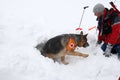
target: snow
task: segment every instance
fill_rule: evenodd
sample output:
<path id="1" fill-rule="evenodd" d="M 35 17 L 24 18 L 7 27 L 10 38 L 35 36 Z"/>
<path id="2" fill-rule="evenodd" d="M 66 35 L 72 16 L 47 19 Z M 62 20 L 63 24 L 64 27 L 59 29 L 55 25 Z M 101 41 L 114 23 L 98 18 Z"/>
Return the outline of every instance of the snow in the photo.
<path id="1" fill-rule="evenodd" d="M 109 58 L 104 57 L 102 54 L 103 53 L 99 46 L 95 45 L 97 39 L 96 30 L 96 29 L 90 30 L 92 31 L 87 31 L 88 28 L 96 25 L 98 23 L 94 20 L 96 19 L 92 11 L 93 6 L 97 3 L 101 3 L 105 5 L 106 7 L 110 8 L 110 4 L 109 6 L 108 2 L 112 1 L 110 0 L 105 1 L 101 0 L 87 0 L 89 1 L 81 0 L 0 0 L 0 80 L 54 80 L 118 80 L 118 79 L 120 75 L 120 61 L 118 60 L 116 55 L 113 55 Z M 82 14 L 83 8 L 83 7 L 87 5 L 90 7 L 85 11 L 85 12 L 81 26 L 84 30 L 85 33 L 88 33 L 88 41 L 90 45 L 88 48 L 78 48 L 79 51 L 84 53 L 88 53 L 90 57 L 86 58 L 70 56 L 66 56 L 66 60 L 70 63 L 68 65 L 60 64 L 56 62 L 55 63 L 50 59 L 46 57 L 43 57 L 40 52 L 36 49 L 34 48 L 37 44 L 49 39 L 55 36 L 60 34 L 71 33 L 79 33 L 79 31 L 74 30 L 79 26 L 79 22 Z M 116 4 L 119 9 L 120 9 L 120 1 L 116 0 Z"/>

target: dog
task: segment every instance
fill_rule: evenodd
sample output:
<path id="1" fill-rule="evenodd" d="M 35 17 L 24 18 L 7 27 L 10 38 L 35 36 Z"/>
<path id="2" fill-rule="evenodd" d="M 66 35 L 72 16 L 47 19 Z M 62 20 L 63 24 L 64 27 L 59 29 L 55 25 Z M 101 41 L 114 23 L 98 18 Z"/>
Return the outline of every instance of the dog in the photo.
<path id="1" fill-rule="evenodd" d="M 85 48 L 89 46 L 88 42 L 87 41 L 87 36 L 88 34 L 83 35 L 83 32 L 79 33 L 81 34 L 65 34 L 59 35 L 50 39 L 45 43 L 44 44 L 42 43 L 37 45 L 36 48 L 40 51 L 43 56 L 51 58 L 55 61 L 56 61 L 56 59 L 60 58 L 61 60 L 61 62 L 65 63 L 63 64 L 67 64 L 69 63 L 65 61 L 65 55 L 80 56 L 84 57 L 88 57 L 89 56 L 88 54 L 84 54 L 79 52 L 76 52 L 74 51 L 77 46 L 79 47 L 83 47 Z"/>

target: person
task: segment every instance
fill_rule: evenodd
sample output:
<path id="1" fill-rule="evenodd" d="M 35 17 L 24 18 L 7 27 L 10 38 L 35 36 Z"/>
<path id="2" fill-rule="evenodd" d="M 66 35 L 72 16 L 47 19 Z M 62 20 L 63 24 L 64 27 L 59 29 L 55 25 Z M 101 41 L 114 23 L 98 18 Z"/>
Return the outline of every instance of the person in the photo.
<path id="1" fill-rule="evenodd" d="M 101 44 L 103 41 L 103 46 L 102 44 L 101 48 L 104 52 L 103 56 L 104 55 L 107 57 L 111 56 L 111 53 L 117 53 L 119 61 L 120 59 L 120 13 L 113 9 L 114 8 L 109 9 L 104 7 L 105 6 L 99 3 L 95 5 L 93 9 L 94 15 L 97 16 L 98 26 L 97 28 L 99 32 L 98 35 L 98 39 L 97 44 Z"/>

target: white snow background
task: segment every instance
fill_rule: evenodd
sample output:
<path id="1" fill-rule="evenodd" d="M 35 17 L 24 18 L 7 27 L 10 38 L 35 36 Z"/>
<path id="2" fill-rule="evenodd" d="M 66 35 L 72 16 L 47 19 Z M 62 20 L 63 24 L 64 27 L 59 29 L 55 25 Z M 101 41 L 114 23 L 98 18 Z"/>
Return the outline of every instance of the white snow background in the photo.
<path id="1" fill-rule="evenodd" d="M 92 10 L 94 5 L 98 3 L 103 3 L 106 7 L 110 8 L 109 2 L 112 0 L 0 0 L 0 80 L 117 80 L 120 75 L 120 61 L 118 60 L 116 55 L 113 55 L 109 58 L 107 58 L 102 55 L 103 53 L 99 46 L 96 47 L 95 44 L 97 40 L 97 34 L 96 29 L 90 30 L 92 31 L 87 31 L 88 28 L 97 25 L 96 17 L 94 15 Z M 88 41 L 90 45 L 88 48 L 80 48 L 79 51 L 85 53 L 89 54 L 88 58 L 77 57 L 71 56 L 67 56 L 66 59 L 69 63 L 68 65 L 60 64 L 56 62 L 55 64 L 51 59 L 43 57 L 40 52 L 36 49 L 34 47 L 39 43 L 45 40 L 47 40 L 55 36 L 60 34 L 71 33 L 77 33 L 81 32 L 75 30 L 79 25 L 80 20 L 83 10 L 84 5 L 85 6 L 89 6 L 89 8 L 85 10 L 85 12 L 81 26 L 81 28 L 83 28 L 85 33 L 88 33 Z M 120 11 L 120 0 L 116 0 L 115 4 Z"/>

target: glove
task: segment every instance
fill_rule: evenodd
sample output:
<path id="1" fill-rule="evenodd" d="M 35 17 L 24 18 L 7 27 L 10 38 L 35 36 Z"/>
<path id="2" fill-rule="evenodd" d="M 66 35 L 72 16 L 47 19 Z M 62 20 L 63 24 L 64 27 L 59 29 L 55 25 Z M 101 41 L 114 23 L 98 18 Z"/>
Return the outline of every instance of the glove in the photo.
<path id="1" fill-rule="evenodd" d="M 103 42 L 101 41 L 97 41 L 97 44 L 101 44 Z"/>
<path id="2" fill-rule="evenodd" d="M 99 45 L 103 42 L 101 41 L 97 41 L 96 44 L 97 47 Z"/>
<path id="3" fill-rule="evenodd" d="M 111 56 L 111 51 L 113 47 L 112 45 L 108 43 L 108 44 L 105 51 L 103 55 L 105 55 L 105 57 L 107 57 Z"/>

